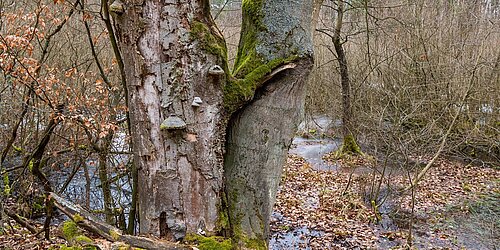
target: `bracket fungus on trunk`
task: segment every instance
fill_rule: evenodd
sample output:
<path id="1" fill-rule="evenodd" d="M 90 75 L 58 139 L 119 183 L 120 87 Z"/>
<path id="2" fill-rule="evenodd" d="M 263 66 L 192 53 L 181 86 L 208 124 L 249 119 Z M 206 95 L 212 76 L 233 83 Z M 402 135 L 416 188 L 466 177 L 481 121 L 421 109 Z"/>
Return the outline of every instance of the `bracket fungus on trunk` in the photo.
<path id="1" fill-rule="evenodd" d="M 223 69 L 222 70 L 221 66 L 217 65 L 212 65 L 214 66 L 210 67 L 209 72 L 208 70 L 209 75 L 218 76 L 224 75 L 225 73 Z"/>
<path id="2" fill-rule="evenodd" d="M 161 123 L 160 128 L 162 130 L 172 131 L 173 130 L 181 130 L 185 129 L 187 125 L 184 120 L 177 116 L 172 114 Z"/>
<path id="3" fill-rule="evenodd" d="M 201 105 L 203 102 L 201 98 L 199 97 L 194 97 L 194 99 L 191 105 L 194 107 L 198 107 L 201 106 Z"/>
<path id="4" fill-rule="evenodd" d="M 122 1 L 121 3 L 121 0 L 115 0 L 109 7 L 109 11 L 111 12 L 119 15 L 124 13 L 125 11 L 125 9 Z"/>

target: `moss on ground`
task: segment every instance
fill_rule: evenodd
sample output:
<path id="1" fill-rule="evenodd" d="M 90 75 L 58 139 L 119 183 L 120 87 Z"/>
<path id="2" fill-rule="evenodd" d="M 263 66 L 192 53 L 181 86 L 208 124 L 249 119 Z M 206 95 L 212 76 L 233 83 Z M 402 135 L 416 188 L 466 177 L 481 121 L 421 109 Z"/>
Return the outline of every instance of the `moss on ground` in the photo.
<path id="1" fill-rule="evenodd" d="M 249 249 L 265 250 L 269 248 L 267 248 L 267 243 L 263 240 L 259 239 L 244 239 L 245 247 Z"/>
<path id="2" fill-rule="evenodd" d="M 68 220 L 63 223 L 62 228 L 63 237 L 67 240 L 70 246 L 65 245 L 61 245 L 60 248 L 62 250 L 90 250 L 99 249 L 92 244 L 94 243 L 92 239 L 82 234 L 77 225 L 74 221 Z"/>
<path id="3" fill-rule="evenodd" d="M 83 246 L 74 246 L 60 245 L 59 248 L 59 250 L 96 250 L 101 249 L 97 247 L 92 245 Z M 53 250 L 58 249 L 56 248 L 49 248 Z"/>
<path id="4" fill-rule="evenodd" d="M 72 241 L 76 236 L 80 235 L 80 232 L 77 225 L 74 221 L 68 220 L 70 221 L 66 221 L 63 223 L 62 230 L 64 238 L 68 241 Z"/>
<path id="5" fill-rule="evenodd" d="M 120 236 L 120 233 L 114 230 L 110 230 L 109 234 L 115 241 L 119 240 Z"/>
<path id="6" fill-rule="evenodd" d="M 234 249 L 233 243 L 232 243 L 231 239 L 226 239 L 222 237 L 218 236 L 215 236 L 207 237 L 195 234 L 190 234 L 185 237 L 184 241 L 189 244 L 197 244 L 197 248 L 201 250 L 229 250 Z"/>
<path id="7" fill-rule="evenodd" d="M 75 214 L 73 217 L 73 221 L 76 223 L 80 222 L 84 220 L 83 217 L 79 214 Z"/>
<path id="8" fill-rule="evenodd" d="M 61 245 L 59 249 L 62 250 L 82 250 L 82 248 L 81 247 L 73 246 Z"/>
<path id="9" fill-rule="evenodd" d="M 91 239 L 88 237 L 84 235 L 78 235 L 74 237 L 74 241 L 80 244 L 86 244 L 93 243 L 92 239 Z"/>

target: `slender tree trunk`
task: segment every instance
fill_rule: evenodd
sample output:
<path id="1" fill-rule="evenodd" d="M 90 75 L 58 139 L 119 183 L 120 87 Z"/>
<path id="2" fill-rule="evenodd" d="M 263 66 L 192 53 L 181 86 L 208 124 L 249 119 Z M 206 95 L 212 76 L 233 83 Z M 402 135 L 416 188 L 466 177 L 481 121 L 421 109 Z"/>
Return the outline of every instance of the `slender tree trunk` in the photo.
<path id="1" fill-rule="evenodd" d="M 138 1 L 123 1 L 123 10 L 113 7 L 119 41 L 126 71 L 134 154 L 139 176 L 139 202 L 140 232 L 177 240 L 193 233 L 219 234 L 225 232 L 247 247 L 257 248 L 267 245 L 269 219 L 285 158 L 302 109 L 304 86 L 312 65 L 312 43 L 313 1 L 291 1 L 249 0 L 243 1 L 244 16 L 240 46 L 234 72 L 228 71 L 226 45 L 210 17 L 209 0 L 196 0 L 183 2 L 142 0 Z"/>
<path id="2" fill-rule="evenodd" d="M 25 160 L 23 164 L 25 168 L 30 169 L 33 175 L 37 177 L 43 186 L 44 192 L 46 196 L 45 202 L 46 216 L 44 223 L 43 231 L 45 232 L 45 239 L 49 239 L 50 233 L 50 224 L 52 219 L 53 213 L 53 205 L 49 199 L 49 193 L 53 192 L 52 187 L 50 182 L 45 175 L 42 170 L 44 164 L 43 158 L 46 148 L 50 141 L 50 138 L 54 130 L 61 120 L 60 121 L 58 110 L 54 115 L 49 118 L 50 120 L 43 134 L 43 136 L 33 153 L 28 157 Z M 64 107 L 62 105 L 61 112 Z"/>
<path id="3" fill-rule="evenodd" d="M 108 175 L 108 169 L 107 171 L 108 166 L 107 161 L 108 157 L 107 152 L 104 151 L 106 149 L 102 149 L 103 151 L 99 152 L 98 157 L 98 173 L 102 191 L 103 193 L 103 205 L 106 222 L 114 225 L 115 222 L 113 210 L 114 206 L 113 198 L 111 192 L 111 187 Z"/>
<path id="4" fill-rule="evenodd" d="M 351 109 L 350 96 L 350 80 L 348 70 L 348 66 L 346 56 L 342 45 L 341 38 L 341 31 L 343 22 L 344 8 L 344 2 L 340 0 L 337 3 L 337 16 L 334 33 L 332 40 L 337 56 L 337 60 L 339 64 L 339 69 L 341 78 L 342 98 L 342 106 L 343 136 L 346 137 L 352 134 L 350 130 L 352 123 L 351 121 L 352 117 Z"/>
<path id="5" fill-rule="evenodd" d="M 337 60 L 339 64 L 339 68 L 341 80 L 342 108 L 342 122 L 343 144 L 339 152 L 339 156 L 344 153 L 350 153 L 361 154 L 361 151 L 355 139 L 353 131 L 353 117 L 351 103 L 351 84 L 348 69 L 348 63 L 341 39 L 341 32 L 345 10 L 345 4 L 343 0 L 337 0 L 337 14 L 336 23 L 334 29 L 334 33 L 332 37 L 332 41 L 337 55 Z"/>

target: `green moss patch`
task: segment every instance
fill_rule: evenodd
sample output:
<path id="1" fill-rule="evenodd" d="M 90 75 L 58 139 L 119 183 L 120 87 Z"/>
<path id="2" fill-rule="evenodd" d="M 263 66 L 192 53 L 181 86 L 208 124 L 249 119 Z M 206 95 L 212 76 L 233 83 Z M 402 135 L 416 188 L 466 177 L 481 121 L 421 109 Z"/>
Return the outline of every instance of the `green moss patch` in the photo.
<path id="1" fill-rule="evenodd" d="M 75 241 L 80 244 L 89 244 L 93 243 L 92 239 L 91 239 L 88 237 L 84 235 L 76 235 L 78 236 L 74 237 L 74 241 Z"/>
<path id="2" fill-rule="evenodd" d="M 73 246 L 61 245 L 59 249 L 62 250 L 82 250 L 82 248 L 81 247 Z"/>
<path id="3" fill-rule="evenodd" d="M 14 150 L 15 151 L 19 153 L 23 153 L 25 151 L 20 147 L 18 147 L 14 145 L 12 145 L 12 147 Z"/>
<path id="4" fill-rule="evenodd" d="M 119 240 L 120 236 L 121 236 L 120 233 L 114 230 L 110 230 L 109 234 L 115 241 Z"/>
<path id="5" fill-rule="evenodd" d="M 98 249 L 92 244 L 94 243 L 92 239 L 82 234 L 77 225 L 74 221 L 69 220 L 64 222 L 62 226 L 62 230 L 63 236 L 68 242 L 71 246 L 61 245 L 59 249 L 72 250 L 89 250 Z"/>
<path id="6" fill-rule="evenodd" d="M 9 196 L 11 193 L 10 181 L 9 178 L 8 173 L 5 173 L 3 177 L 4 190 L 3 191 L 4 195 Z"/>
<path id="7" fill-rule="evenodd" d="M 353 135 L 349 134 L 348 136 L 344 137 L 343 143 L 340 149 L 339 149 L 333 153 L 333 159 L 339 159 L 343 158 L 347 156 L 364 156 L 364 154 L 359 146 L 356 141 Z"/>
<path id="8" fill-rule="evenodd" d="M 63 235 L 66 240 L 69 241 L 73 240 L 76 236 L 80 235 L 80 232 L 77 225 L 74 221 L 65 221 L 63 224 L 62 229 Z"/>
<path id="9" fill-rule="evenodd" d="M 243 242 L 245 242 L 245 247 L 250 249 L 265 250 L 267 249 L 267 245 L 265 241 L 257 239 L 247 239 Z"/>
<path id="10" fill-rule="evenodd" d="M 197 244 L 197 248 L 201 250 L 229 250 L 233 249 L 233 245 L 231 239 L 226 239 L 222 237 L 218 236 L 216 236 L 206 237 L 194 234 L 190 234 L 185 237 L 184 241 L 189 244 Z"/>
<path id="11" fill-rule="evenodd" d="M 233 75 L 242 77 L 251 72 L 257 67 L 263 63 L 262 59 L 257 56 L 256 47 L 258 43 L 258 33 L 261 31 L 266 29 L 262 22 L 263 16 L 262 12 L 263 0 L 242 0 L 242 10 L 243 14 L 242 29 L 238 51 L 233 72 Z"/>
<path id="12" fill-rule="evenodd" d="M 82 216 L 79 214 L 75 214 L 73 217 L 73 221 L 77 223 L 82 221 L 84 220 Z"/>
<path id="13" fill-rule="evenodd" d="M 224 67 L 226 64 L 227 54 L 227 50 L 225 42 L 223 38 L 216 35 L 214 35 L 212 31 L 208 25 L 202 22 L 196 21 L 191 22 L 191 29 L 190 34 L 192 39 L 194 39 L 198 41 L 202 49 L 206 51 L 211 54 L 218 56 L 220 59 L 224 60 Z"/>
<path id="14" fill-rule="evenodd" d="M 264 64 L 259 65 L 249 73 L 245 75 L 244 79 L 232 79 L 228 81 L 224 88 L 224 106 L 229 114 L 237 110 L 245 103 L 253 98 L 256 90 L 262 84 L 262 80 L 266 75 L 270 74 L 273 70 L 282 65 L 290 62 L 296 59 L 296 56 L 292 56 L 288 58 L 282 58 L 276 59 Z"/>

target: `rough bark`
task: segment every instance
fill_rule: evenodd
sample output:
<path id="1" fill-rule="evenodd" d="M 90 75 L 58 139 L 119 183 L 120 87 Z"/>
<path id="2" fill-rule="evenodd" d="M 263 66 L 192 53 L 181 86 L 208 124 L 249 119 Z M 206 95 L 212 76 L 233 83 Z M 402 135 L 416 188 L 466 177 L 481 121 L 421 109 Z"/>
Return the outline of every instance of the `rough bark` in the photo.
<path id="1" fill-rule="evenodd" d="M 124 12 L 114 14 L 126 72 L 135 161 L 139 175 L 139 198 L 140 232 L 177 240 L 191 233 L 205 232 L 209 235 L 224 231 L 241 243 L 256 243 L 248 246 L 258 248 L 267 245 L 268 223 L 285 158 L 301 111 L 306 78 L 312 66 L 312 49 L 311 32 L 313 1 L 293 1 L 243 0 L 244 16 L 242 38 L 234 73 L 228 71 L 225 42 L 216 29 L 210 16 L 208 0 L 178 1 L 123 1 Z M 183 119 L 186 125 L 175 129 L 166 121 Z M 199 106 L 191 106 L 197 96 L 204 102 Z"/>
<path id="2" fill-rule="evenodd" d="M 222 182 L 223 147 L 225 128 L 222 106 L 222 86 L 224 82 L 224 75 L 208 75 L 209 69 L 216 64 L 224 66 L 225 44 L 214 28 L 210 17 L 208 1 L 123 1 L 125 13 L 114 15 L 119 28 L 117 32 L 126 68 L 133 143 L 135 151 L 134 161 L 137 165 L 139 177 L 138 202 L 140 226 L 140 232 L 177 240 L 184 237 L 188 233 L 195 233 L 199 230 L 211 232 L 216 231 Z M 181 118 L 187 125 L 186 129 L 173 130 L 161 129 L 162 122 L 172 115 Z M 200 97 L 203 102 L 199 108 L 191 105 L 195 97 Z"/>

